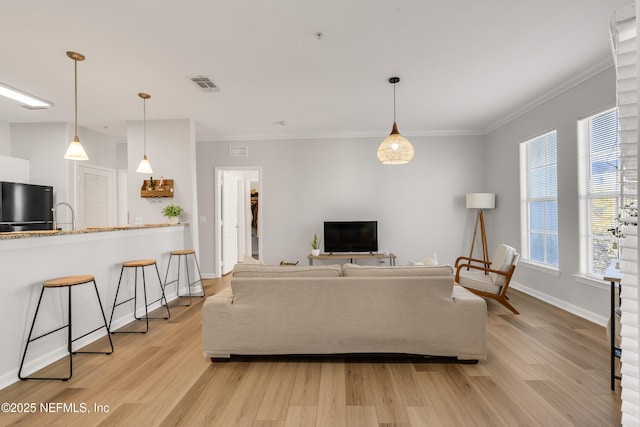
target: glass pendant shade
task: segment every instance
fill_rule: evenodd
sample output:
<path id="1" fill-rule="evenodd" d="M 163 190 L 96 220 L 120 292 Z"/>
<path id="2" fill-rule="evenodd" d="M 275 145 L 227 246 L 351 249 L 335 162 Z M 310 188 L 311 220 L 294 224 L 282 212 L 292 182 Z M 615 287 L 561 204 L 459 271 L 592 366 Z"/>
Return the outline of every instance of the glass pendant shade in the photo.
<path id="1" fill-rule="evenodd" d="M 395 121 L 393 124 L 392 132 L 380 144 L 377 151 L 377 159 L 383 164 L 388 164 L 392 165 L 397 164 L 405 164 L 411 161 L 414 156 L 414 149 L 411 143 L 399 133 Z"/>
<path id="2" fill-rule="evenodd" d="M 153 171 L 149 162 L 146 155 L 144 155 L 136 170 L 137 173 L 142 173 L 149 174 L 153 173 Z"/>
<path id="3" fill-rule="evenodd" d="M 72 160 L 89 160 L 89 159 L 84 149 L 80 143 L 78 136 L 75 136 L 72 142 L 70 143 L 64 156 L 65 159 Z"/>

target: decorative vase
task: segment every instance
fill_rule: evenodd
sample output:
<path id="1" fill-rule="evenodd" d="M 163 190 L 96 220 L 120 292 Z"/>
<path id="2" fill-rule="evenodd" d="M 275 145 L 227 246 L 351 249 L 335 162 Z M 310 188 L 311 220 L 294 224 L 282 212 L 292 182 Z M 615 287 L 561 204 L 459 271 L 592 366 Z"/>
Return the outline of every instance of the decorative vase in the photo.
<path id="1" fill-rule="evenodd" d="M 320 253 L 320 249 L 312 249 L 311 252 L 312 256 L 318 256 Z"/>
<path id="2" fill-rule="evenodd" d="M 168 217 L 168 223 L 172 225 L 180 223 L 179 222 L 179 217 L 178 217 L 172 216 L 174 217 Z"/>

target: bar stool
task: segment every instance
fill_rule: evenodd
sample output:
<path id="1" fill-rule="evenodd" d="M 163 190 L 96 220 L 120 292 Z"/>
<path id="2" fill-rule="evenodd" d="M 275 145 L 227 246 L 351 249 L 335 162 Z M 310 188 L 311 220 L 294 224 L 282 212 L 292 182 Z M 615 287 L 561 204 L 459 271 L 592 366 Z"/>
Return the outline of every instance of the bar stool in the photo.
<path id="1" fill-rule="evenodd" d="M 95 279 L 93 275 L 78 275 L 76 276 L 70 276 L 49 280 L 43 282 L 41 291 L 23 355 L 20 366 L 18 376 L 20 380 L 59 380 L 66 381 L 71 378 L 73 371 L 73 354 L 112 354 L 114 349 L 106 319 Z M 22 371 L 26 356 L 30 343 L 68 327 L 67 340 L 67 350 L 69 354 L 69 377 L 23 377 Z M 72 338 L 72 307 L 71 288 L 75 286 L 84 284 L 93 282 L 103 322 L 101 326 L 76 338 Z M 68 291 L 68 323 L 58 328 L 51 331 L 32 338 L 32 335 L 43 297 L 45 289 L 65 288 L 66 287 Z M 99 330 L 103 328 L 106 328 L 111 350 L 107 352 L 89 351 L 72 351 L 72 344 L 73 342 Z"/>
<path id="2" fill-rule="evenodd" d="M 191 286 L 199 282 L 202 284 L 202 279 L 196 255 L 196 251 L 192 249 L 187 249 L 183 250 L 178 250 L 170 252 L 170 257 L 168 262 L 166 274 L 165 275 L 164 286 L 165 290 L 168 284 L 177 283 L 176 288 L 177 297 L 186 297 L 186 295 L 179 295 L 180 285 L 180 270 L 181 260 L 183 256 L 186 272 L 187 283 L 189 300 L 189 304 L 171 304 L 171 306 L 190 306 L 192 302 L 192 297 Z M 177 256 L 178 268 L 176 279 L 169 282 L 167 280 L 173 256 Z M 189 255 L 193 256 L 194 261 L 198 274 L 198 278 L 193 282 L 190 281 L 188 258 Z M 200 297 L 205 297 L 204 286 L 202 289 L 202 295 L 197 295 Z"/>
<path id="3" fill-rule="evenodd" d="M 149 331 L 149 319 L 163 319 L 165 320 L 170 318 L 170 314 L 156 261 L 151 258 L 146 260 L 138 260 L 123 262 L 122 266 L 111 315 L 109 323 L 109 329 L 112 334 L 139 333 L 143 334 Z M 116 307 L 132 300 L 134 301 L 133 315 L 136 320 L 146 320 L 146 329 L 143 331 L 111 331 L 111 325 Z M 161 297 L 151 302 L 147 302 L 147 293 L 145 273 L 145 267 L 154 266 L 157 274 L 158 280 L 161 290 Z M 122 278 L 125 268 L 134 268 L 134 296 L 118 303 L 118 294 L 120 289 Z M 142 277 L 145 317 L 137 317 L 138 273 L 138 269 L 141 269 Z M 148 312 L 148 307 L 155 302 L 164 300 L 164 304 L 160 303 L 167 308 L 167 317 L 149 317 Z"/>

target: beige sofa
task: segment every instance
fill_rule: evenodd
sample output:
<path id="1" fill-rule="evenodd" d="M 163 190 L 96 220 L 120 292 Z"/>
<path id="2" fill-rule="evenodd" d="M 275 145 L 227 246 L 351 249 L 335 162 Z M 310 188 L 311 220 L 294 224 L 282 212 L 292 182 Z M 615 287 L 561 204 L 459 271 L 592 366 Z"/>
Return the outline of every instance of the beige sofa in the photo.
<path id="1" fill-rule="evenodd" d="M 213 358 L 226 358 L 235 355 L 382 353 L 397 353 L 454 357 L 466 361 L 485 359 L 487 354 L 486 323 L 486 301 L 460 286 L 454 286 L 453 269 L 449 266 L 425 267 L 363 267 L 352 264 L 327 266 L 289 267 L 239 264 L 235 267 L 230 287 L 208 298 L 203 305 L 203 355 Z"/>

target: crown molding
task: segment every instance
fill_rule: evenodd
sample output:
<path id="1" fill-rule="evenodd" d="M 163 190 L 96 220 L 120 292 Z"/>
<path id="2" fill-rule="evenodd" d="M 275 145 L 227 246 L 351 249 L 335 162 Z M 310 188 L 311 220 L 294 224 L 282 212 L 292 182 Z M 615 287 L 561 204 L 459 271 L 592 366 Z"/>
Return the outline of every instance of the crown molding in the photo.
<path id="1" fill-rule="evenodd" d="M 504 126 L 517 118 L 534 109 L 567 91 L 583 83 L 587 80 L 601 73 L 614 66 L 613 57 L 609 57 L 600 61 L 576 76 L 562 84 L 555 87 L 529 102 L 518 108 L 511 113 L 484 129 L 481 134 L 486 135 Z"/>

